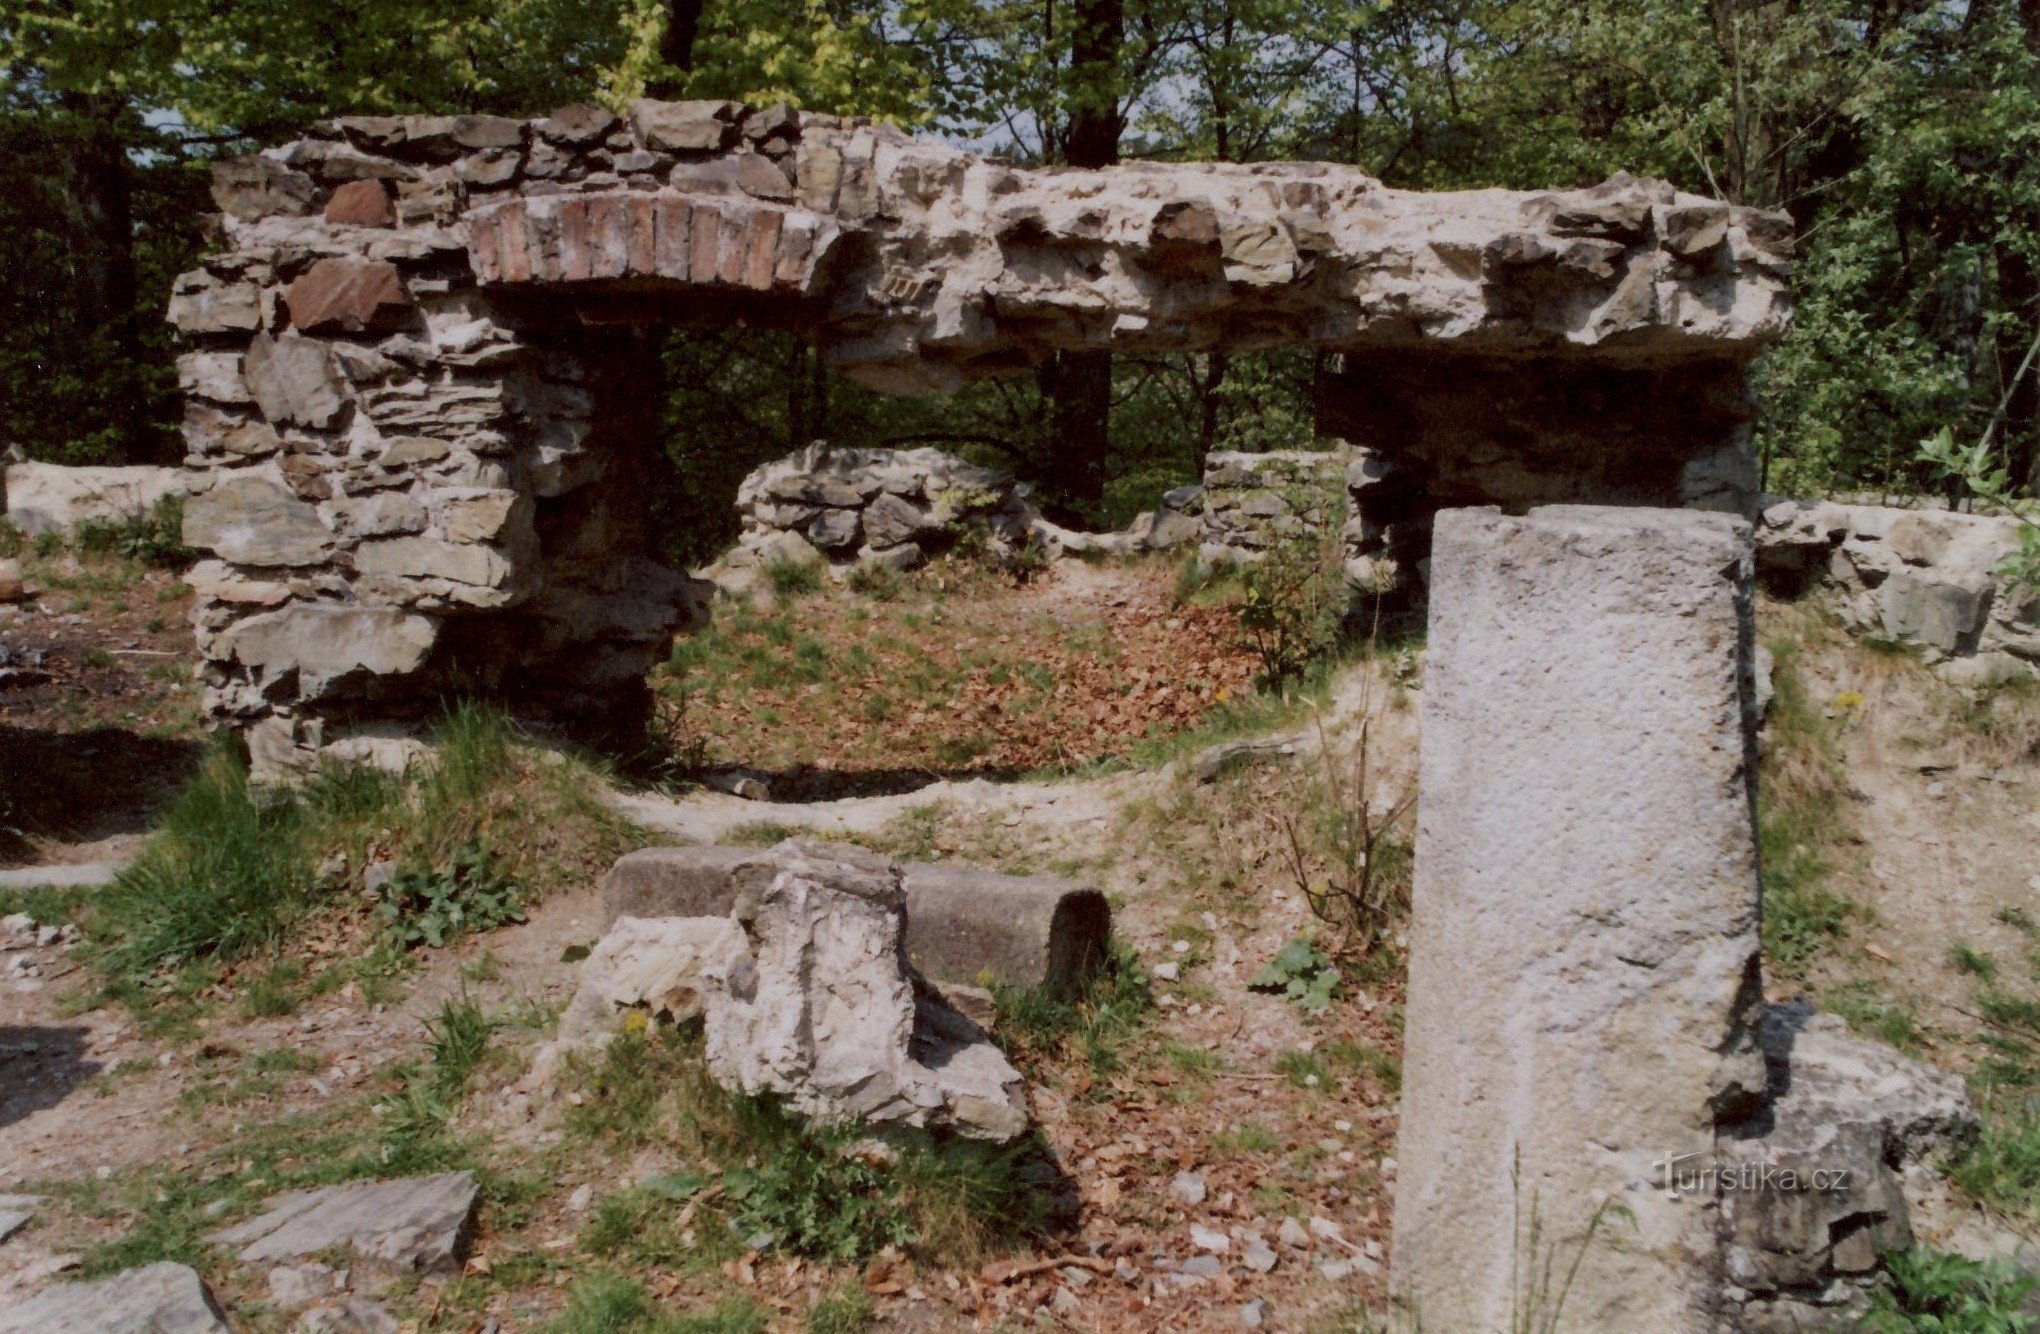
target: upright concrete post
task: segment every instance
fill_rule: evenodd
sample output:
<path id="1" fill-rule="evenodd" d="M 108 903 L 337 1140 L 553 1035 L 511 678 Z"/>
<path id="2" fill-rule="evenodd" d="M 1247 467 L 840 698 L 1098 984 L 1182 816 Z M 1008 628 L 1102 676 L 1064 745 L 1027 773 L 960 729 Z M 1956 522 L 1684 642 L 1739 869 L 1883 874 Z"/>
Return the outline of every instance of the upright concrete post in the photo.
<path id="1" fill-rule="evenodd" d="M 1725 1313 L 1717 1205 L 1712 1193 L 1664 1190 L 1667 1160 L 1714 1153 L 1717 1126 L 1763 1096 L 1765 1073 L 1755 1040 L 1759 1006 L 1759 893 L 1752 800 L 1750 529 L 1739 518 L 1685 511 L 1555 505 L 1512 518 L 1487 509 L 1441 512 L 1433 545 L 1405 1062 L 1391 1294 L 1404 1327 L 1435 1331 L 1716 1329 Z"/>

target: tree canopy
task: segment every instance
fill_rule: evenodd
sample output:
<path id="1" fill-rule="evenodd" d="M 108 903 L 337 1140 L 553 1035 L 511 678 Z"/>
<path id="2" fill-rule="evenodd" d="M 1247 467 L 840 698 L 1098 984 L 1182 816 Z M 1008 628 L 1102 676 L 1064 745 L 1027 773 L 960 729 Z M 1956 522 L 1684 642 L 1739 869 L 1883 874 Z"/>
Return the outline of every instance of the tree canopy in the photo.
<path id="1" fill-rule="evenodd" d="M 2040 0 L 759 0 L 457 0 L 425 7 L 385 0 L 0 0 L 0 442 L 33 456 L 82 461 L 176 457 L 173 346 L 159 319 L 171 278 L 201 251 L 206 162 L 292 136 L 317 117 L 340 113 L 466 110 L 529 114 L 578 100 L 716 96 L 875 116 L 1033 161 L 1318 158 L 1355 164 L 1399 187 L 1588 185 L 1620 169 L 1793 215 L 1800 232 L 1796 331 L 1759 366 L 1760 441 L 1774 490 L 1916 489 L 1938 483 L 1916 446 L 1939 431 L 1988 440 L 2015 484 L 2031 486 L 2040 470 L 2035 373 L 2018 374 L 2040 320 Z M 728 329 L 669 338 L 668 450 L 681 465 L 676 504 L 709 506 L 755 459 L 822 435 L 852 443 L 942 439 L 1035 478 L 1083 514 L 1113 520 L 1195 473 L 1207 449 L 1290 446 L 1310 438 L 1310 353 L 1132 358 L 1057 367 L 939 401 L 881 401 L 837 381 L 800 340 Z"/>

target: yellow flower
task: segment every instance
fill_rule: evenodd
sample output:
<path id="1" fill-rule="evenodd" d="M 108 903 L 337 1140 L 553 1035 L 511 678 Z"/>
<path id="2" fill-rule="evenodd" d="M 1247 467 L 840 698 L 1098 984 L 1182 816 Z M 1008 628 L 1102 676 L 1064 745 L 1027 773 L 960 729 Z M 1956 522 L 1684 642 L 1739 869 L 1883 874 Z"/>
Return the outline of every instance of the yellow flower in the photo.
<path id="1" fill-rule="evenodd" d="M 1864 697 L 1857 691 L 1844 691 L 1836 696 L 1834 702 L 1837 707 L 1846 710 L 1854 710 L 1860 708 L 1864 702 Z"/>

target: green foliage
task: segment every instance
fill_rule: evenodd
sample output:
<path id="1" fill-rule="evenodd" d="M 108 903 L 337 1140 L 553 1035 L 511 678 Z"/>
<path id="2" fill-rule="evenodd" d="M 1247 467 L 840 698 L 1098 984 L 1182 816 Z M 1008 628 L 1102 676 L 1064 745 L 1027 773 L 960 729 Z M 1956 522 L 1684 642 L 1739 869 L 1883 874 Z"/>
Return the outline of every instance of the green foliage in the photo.
<path id="1" fill-rule="evenodd" d="M 1239 573 L 1238 619 L 1246 642 L 1260 660 L 1263 685 L 1276 685 L 1302 677 L 1336 648 L 1352 599 L 1333 543 L 1319 540 L 1279 544 Z"/>
<path id="2" fill-rule="evenodd" d="M 889 1136 L 893 1152 L 875 1153 L 857 1145 L 862 1133 L 856 1126 L 824 1128 L 787 1114 L 771 1102 L 729 1093 L 715 1084 L 703 1069 L 699 1034 L 626 1025 L 588 1076 L 583 1102 L 568 1111 L 569 1131 L 624 1147 L 658 1141 L 679 1149 L 689 1165 L 616 1198 L 590 1227 L 604 1230 L 583 1239 L 593 1249 L 618 1247 L 647 1263 L 672 1263 L 702 1247 L 710 1260 L 741 1243 L 764 1246 L 839 1262 L 859 1260 L 890 1244 L 929 1255 L 969 1258 L 985 1247 L 1034 1234 L 1044 1223 L 1044 1200 L 1033 1184 L 1040 1148 L 1029 1141 L 1004 1147 L 911 1134 Z M 696 1201 L 698 1241 L 693 1249 L 660 1228 L 677 1200 Z"/>
<path id="3" fill-rule="evenodd" d="M 1841 937 L 1861 910 L 1835 892 L 1829 882 L 1837 849 L 1848 837 L 1846 793 L 1835 726 L 1809 697 L 1797 669 L 1796 645 L 1783 641 L 1772 644 L 1774 691 L 1770 707 L 1767 747 L 1761 762 L 1758 791 L 1759 841 L 1764 893 L 1763 945 L 1773 961 L 1786 968 L 1801 967 L 1829 943 Z"/>
<path id="4" fill-rule="evenodd" d="M 2018 497 L 2001 457 L 1994 453 L 1991 433 L 1987 430 L 1972 448 L 1963 451 L 1955 443 L 1951 431 L 1946 427 L 1920 444 L 1920 458 L 1959 482 L 1980 499 L 2009 513 L 2019 522 L 2020 549 L 2006 557 L 1997 569 L 2014 587 L 2040 591 L 2040 503 Z M 2026 361 L 2029 368 L 2033 357 L 2030 352 Z M 2040 352 L 2040 342 L 2036 342 L 2034 352 Z"/>
<path id="5" fill-rule="evenodd" d="M 816 592 L 820 589 L 823 577 L 821 563 L 813 560 L 776 560 L 764 566 L 766 576 L 775 594 L 785 597 Z"/>
<path id="6" fill-rule="evenodd" d="M 809 1311 L 806 1318 L 808 1334 L 861 1334 L 877 1322 L 877 1314 L 873 1304 L 860 1288 L 851 1282 L 836 1293 L 819 1301 Z"/>
<path id="7" fill-rule="evenodd" d="M 1282 993 L 1305 1014 L 1317 1014 L 1329 1006 L 1341 981 L 1341 974 L 1328 957 L 1307 938 L 1299 937 L 1289 941 L 1249 982 L 1250 989 Z"/>
<path id="8" fill-rule="evenodd" d="M 577 1281 L 569 1291 L 567 1311 L 546 1327 L 548 1334 L 760 1334 L 768 1325 L 768 1313 L 743 1298 L 729 1298 L 706 1310 L 674 1311 L 661 1308 L 641 1283 L 616 1273 L 600 1272 Z"/>
<path id="9" fill-rule="evenodd" d="M 1878 1332 L 1932 1331 L 1938 1334 L 2020 1334 L 2035 1327 L 2023 1305 L 2040 1280 L 2020 1275 L 2007 1264 L 1988 1264 L 1922 1247 L 1884 1254 L 1878 1284 L 1871 1290 L 1872 1314 L 1865 1327 Z"/>
<path id="10" fill-rule="evenodd" d="M 450 864 L 442 870 L 415 866 L 401 869 L 379 887 L 375 915 L 389 941 L 402 949 L 424 944 L 437 948 L 470 933 L 487 931 L 525 917 L 520 905 L 521 891 L 498 871 L 489 850 L 479 842 L 469 842 L 455 852 Z"/>
<path id="11" fill-rule="evenodd" d="M 997 985 L 993 988 L 998 1017 L 992 1035 L 1016 1060 L 1072 1053 L 1082 1056 L 1093 1070 L 1101 1074 L 1121 1067 L 1121 1049 L 1140 1031 L 1152 1014 L 1154 1002 L 1147 974 L 1133 948 L 1115 939 L 1108 942 L 1106 958 L 1074 997 L 1054 994 L 1046 989 L 1018 990 Z"/>

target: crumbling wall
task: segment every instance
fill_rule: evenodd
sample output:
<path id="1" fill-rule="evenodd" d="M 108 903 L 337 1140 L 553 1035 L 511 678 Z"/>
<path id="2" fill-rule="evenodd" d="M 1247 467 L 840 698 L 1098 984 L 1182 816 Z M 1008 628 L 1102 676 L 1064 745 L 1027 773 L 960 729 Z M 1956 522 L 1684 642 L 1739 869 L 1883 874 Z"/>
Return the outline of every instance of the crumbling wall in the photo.
<path id="1" fill-rule="evenodd" d="M 1214 452 L 1207 459 L 1202 481 L 1202 523 L 1200 558 L 1212 564 L 1250 562 L 1285 544 L 1314 542 L 1341 525 L 1346 505 L 1345 480 L 1350 455 L 1343 450 L 1298 451 Z"/>
<path id="2" fill-rule="evenodd" d="M 583 105 L 530 121 L 478 116 L 351 117 L 317 124 L 304 139 L 216 169 L 224 247 L 177 283 L 169 315 L 193 347 L 180 361 L 192 492 L 186 539 L 213 555 L 193 573 L 208 716 L 248 731 L 275 765 L 301 764 L 348 727 L 421 711 L 441 689 L 496 689 L 521 705 L 626 729 L 643 710 L 642 674 L 696 605 L 693 586 L 656 563 L 641 511 L 656 379 L 645 332 L 678 321 L 742 322 L 811 332 L 834 367 L 880 390 L 923 393 L 1022 370 L 1063 349 L 1224 350 L 1306 343 L 1342 354 L 1347 378 L 1330 396 L 1392 423 L 1352 433 L 1410 480 L 1379 491 L 1389 553 L 1410 546 L 1435 502 L 1586 498 L 1654 503 L 1742 485 L 1741 367 L 1786 327 L 1790 232 L 1783 219 L 1622 177 L 1585 192 L 1409 194 L 1332 164 L 1130 164 L 1100 171 L 1030 170 L 852 120 L 723 102 L 637 103 L 626 117 Z"/>

